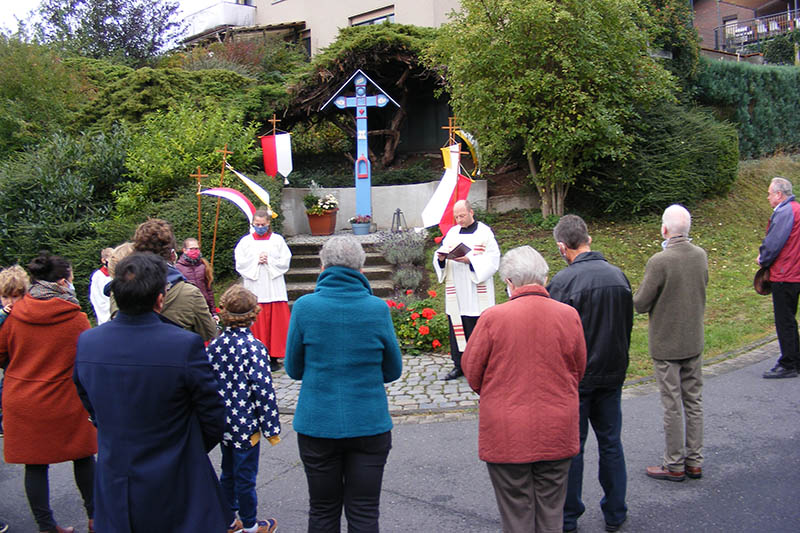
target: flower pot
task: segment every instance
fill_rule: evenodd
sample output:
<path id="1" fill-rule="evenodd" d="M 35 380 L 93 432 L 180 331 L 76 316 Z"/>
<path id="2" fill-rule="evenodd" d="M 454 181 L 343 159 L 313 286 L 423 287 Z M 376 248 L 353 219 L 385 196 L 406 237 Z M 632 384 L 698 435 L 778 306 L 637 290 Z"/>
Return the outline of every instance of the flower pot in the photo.
<path id="1" fill-rule="evenodd" d="M 334 233 L 336 225 L 336 217 L 338 209 L 336 210 L 332 210 L 319 215 L 307 213 L 311 234 L 316 236 L 329 235 Z"/>
<path id="2" fill-rule="evenodd" d="M 352 230 L 354 235 L 366 235 L 370 233 L 371 222 L 367 222 L 365 223 L 351 223 Z"/>

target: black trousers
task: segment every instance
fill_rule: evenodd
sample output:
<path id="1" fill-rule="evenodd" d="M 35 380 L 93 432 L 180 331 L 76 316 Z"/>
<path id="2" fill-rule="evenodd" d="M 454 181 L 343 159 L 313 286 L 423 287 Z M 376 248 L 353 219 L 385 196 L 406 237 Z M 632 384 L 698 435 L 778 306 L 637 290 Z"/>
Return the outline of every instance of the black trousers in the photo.
<path id="1" fill-rule="evenodd" d="M 457 342 L 453 328 L 452 320 L 448 314 L 450 349 L 450 351 L 452 360 L 456 369 L 461 370 L 461 361 L 462 353 L 458 348 Z M 478 316 L 463 316 L 462 314 L 461 318 L 466 340 L 468 341 L 476 325 L 479 318 Z"/>
<path id="2" fill-rule="evenodd" d="M 800 293 L 800 283 L 786 282 L 772 282 L 772 295 L 775 325 L 781 353 L 778 363 L 785 368 L 800 370 L 800 340 L 798 336 L 798 328 L 796 318 L 798 307 L 798 297 Z"/>
<path id="3" fill-rule="evenodd" d="M 299 453 L 303 462 L 308 484 L 310 507 L 308 525 L 308 533 L 327 533 L 340 531 L 341 513 L 343 504 L 349 533 L 377 533 L 379 529 L 379 506 L 383 472 L 391 446 L 391 431 L 372 436 L 337 439 L 316 438 L 297 433 Z"/>
<path id="4" fill-rule="evenodd" d="M 39 531 L 50 531 L 55 529 L 57 524 L 54 518 L 49 502 L 49 482 L 48 473 L 49 465 L 26 464 L 25 469 L 24 481 L 26 494 Z M 76 484 L 82 496 L 87 515 L 90 519 L 94 517 L 93 489 L 95 470 L 95 459 L 93 455 L 73 461 L 73 471 Z"/>

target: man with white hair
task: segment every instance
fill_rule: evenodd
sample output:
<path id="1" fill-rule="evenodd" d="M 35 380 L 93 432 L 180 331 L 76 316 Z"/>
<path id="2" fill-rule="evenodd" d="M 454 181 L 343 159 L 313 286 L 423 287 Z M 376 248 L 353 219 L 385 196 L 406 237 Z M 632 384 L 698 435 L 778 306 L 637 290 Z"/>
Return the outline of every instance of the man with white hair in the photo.
<path id="1" fill-rule="evenodd" d="M 702 374 L 702 354 L 704 346 L 703 319 L 708 279 L 707 255 L 703 249 L 690 243 L 691 215 L 682 205 L 671 205 L 663 213 L 661 230 L 663 251 L 654 254 L 647 262 L 644 277 L 633 298 L 635 310 L 640 313 L 649 313 L 649 349 L 664 411 L 665 450 L 661 466 L 647 466 L 646 475 L 659 480 L 683 481 L 687 475 L 692 478 L 702 478 L 703 448 Z"/>
<path id="2" fill-rule="evenodd" d="M 445 309 L 450 325 L 450 347 L 454 368 L 445 376 L 445 380 L 455 379 L 463 375 L 461 367 L 461 356 L 481 313 L 495 304 L 493 275 L 498 269 L 500 258 L 500 251 L 492 231 L 488 226 L 474 219 L 474 212 L 469 202 L 465 200 L 454 203 L 453 214 L 456 223 L 447 233 L 442 241 L 442 245 L 433 258 L 433 265 L 440 283 L 445 282 Z M 459 247 L 467 253 L 457 254 Z"/>
<path id="3" fill-rule="evenodd" d="M 500 265 L 500 274 L 510 294 L 510 301 L 489 309 L 481 315 L 462 359 L 464 373 L 471 388 L 480 395 L 479 424 L 479 458 L 486 462 L 505 532 L 561 532 L 570 461 L 579 451 L 579 385 L 586 367 L 586 347 L 580 316 L 574 308 L 550 298 L 545 286 L 549 266 L 539 253 L 528 245 L 506 252 Z"/>
<path id="4" fill-rule="evenodd" d="M 234 250 L 236 270 L 242 277 L 244 287 L 256 294 L 261 310 L 251 328 L 253 335 L 267 347 L 270 358 L 270 367 L 272 371 L 278 370 L 285 355 L 288 328 L 290 319 L 290 313 L 284 275 L 289 269 L 292 254 L 283 237 L 271 231 L 272 212 L 267 206 L 255 210 L 252 223 L 253 231 L 240 239 Z"/>
<path id="5" fill-rule="evenodd" d="M 772 292 L 774 318 L 781 354 L 775 366 L 762 375 L 767 379 L 796 377 L 800 368 L 800 343 L 796 318 L 800 288 L 800 206 L 792 193 L 792 183 L 783 177 L 776 177 L 771 180 L 767 197 L 774 210 L 769 222 L 766 235 L 759 249 L 758 264 L 769 269 Z"/>

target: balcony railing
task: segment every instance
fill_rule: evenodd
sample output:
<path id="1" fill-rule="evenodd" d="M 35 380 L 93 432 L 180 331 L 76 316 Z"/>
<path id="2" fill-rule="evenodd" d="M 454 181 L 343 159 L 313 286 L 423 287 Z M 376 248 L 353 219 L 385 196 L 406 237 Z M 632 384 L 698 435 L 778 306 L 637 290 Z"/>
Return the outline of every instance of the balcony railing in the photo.
<path id="1" fill-rule="evenodd" d="M 216 27 L 225 26 L 251 26 L 255 24 L 255 19 L 256 7 L 251 5 L 244 5 L 242 0 L 238 2 L 232 0 L 230 1 L 221 1 L 204 9 L 187 16 L 186 20 L 188 28 L 186 35 L 190 36 L 194 36 Z"/>
<path id="2" fill-rule="evenodd" d="M 800 10 L 789 10 L 783 13 L 742 21 L 732 21 L 724 25 L 715 28 L 715 49 L 729 51 L 741 50 L 744 46 L 779 35 L 787 33 L 800 28 Z"/>

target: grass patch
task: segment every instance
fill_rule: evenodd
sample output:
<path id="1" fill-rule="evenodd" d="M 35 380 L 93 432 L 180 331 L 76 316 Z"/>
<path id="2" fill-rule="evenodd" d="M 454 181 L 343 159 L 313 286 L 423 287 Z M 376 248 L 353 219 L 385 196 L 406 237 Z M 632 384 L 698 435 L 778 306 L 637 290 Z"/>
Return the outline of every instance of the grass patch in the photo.
<path id="1" fill-rule="evenodd" d="M 709 281 L 705 319 L 705 357 L 709 358 L 738 348 L 774 332 L 771 298 L 757 295 L 751 285 L 757 266 L 755 260 L 772 210 L 766 198 L 766 192 L 771 178 L 780 174 L 800 186 L 800 157 L 776 156 L 768 159 L 740 162 L 737 181 L 730 193 L 706 200 L 690 209 L 693 219 L 691 235 L 693 243 L 707 250 L 709 265 Z M 593 250 L 602 252 L 610 262 L 624 270 L 635 291 L 641 282 L 648 257 L 661 250 L 660 214 L 638 217 L 628 221 L 587 219 Z M 493 229 L 502 252 L 521 245 L 530 245 L 541 253 L 550 267 L 550 277 L 566 266 L 553 240 L 551 231 L 531 226 L 529 212 L 516 211 L 494 216 Z M 630 353 L 629 378 L 645 376 L 653 372 L 647 344 L 648 316 L 636 314 L 634 321 Z M 444 309 L 443 291 L 431 271 L 431 287 L 440 293 L 437 298 L 438 311 Z M 497 304 L 506 301 L 505 284 L 495 277 Z M 428 265 L 432 259 L 433 246 L 428 251 Z"/>

